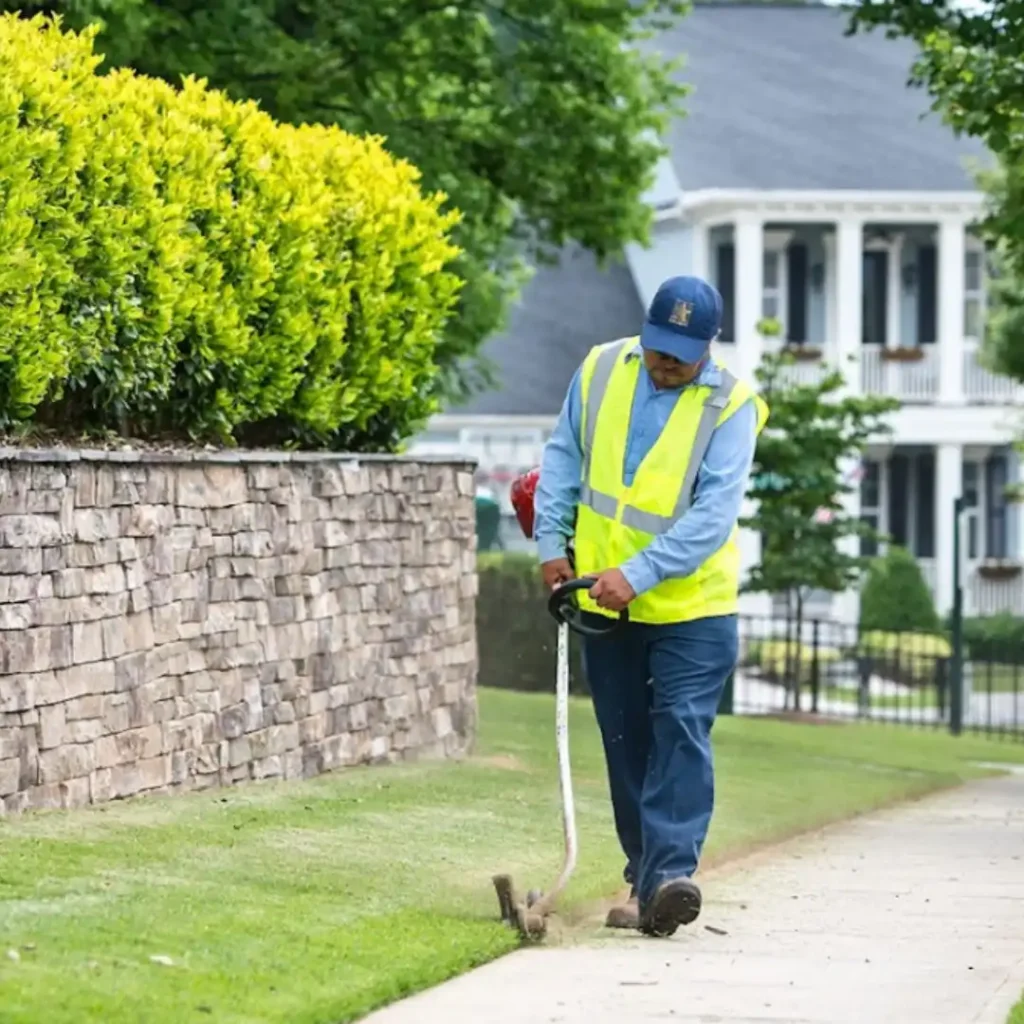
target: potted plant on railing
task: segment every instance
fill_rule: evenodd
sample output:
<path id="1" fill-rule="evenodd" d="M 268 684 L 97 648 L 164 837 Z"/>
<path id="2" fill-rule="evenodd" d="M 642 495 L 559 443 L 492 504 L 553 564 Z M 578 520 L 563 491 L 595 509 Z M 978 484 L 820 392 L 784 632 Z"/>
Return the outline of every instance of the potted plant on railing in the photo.
<path id="1" fill-rule="evenodd" d="M 992 582 L 1005 582 L 1017 578 L 1022 573 L 1022 566 L 1018 561 L 1005 559 L 990 559 L 980 563 L 977 570 L 979 577 Z"/>
<path id="2" fill-rule="evenodd" d="M 821 360 L 823 352 L 820 348 L 801 342 L 794 342 L 783 340 L 778 352 L 797 362 L 815 362 Z M 762 318 L 755 327 L 763 339 L 776 338 L 781 338 L 783 330 L 781 323 L 776 318 Z"/>
<path id="3" fill-rule="evenodd" d="M 921 346 L 900 346 L 898 347 L 883 347 L 881 350 L 881 357 L 883 361 L 888 362 L 912 363 L 922 361 L 925 355 L 924 350 Z"/>

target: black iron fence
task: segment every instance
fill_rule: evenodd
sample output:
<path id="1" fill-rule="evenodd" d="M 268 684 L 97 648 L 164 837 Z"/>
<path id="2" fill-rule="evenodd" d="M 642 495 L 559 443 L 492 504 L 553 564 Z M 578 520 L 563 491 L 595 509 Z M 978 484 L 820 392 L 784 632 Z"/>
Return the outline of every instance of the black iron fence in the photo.
<path id="1" fill-rule="evenodd" d="M 941 728 L 979 731 L 1024 741 L 1024 660 L 1006 661 L 974 657 L 969 648 L 964 651 L 962 667 L 958 672 L 948 637 L 912 632 L 867 631 L 830 621 L 810 620 L 800 623 L 777 618 L 742 617 L 739 663 L 726 700 L 737 714 L 777 715 L 797 712 L 841 719 L 864 719 Z M 954 682 L 958 675 L 963 679 L 958 693 Z"/>

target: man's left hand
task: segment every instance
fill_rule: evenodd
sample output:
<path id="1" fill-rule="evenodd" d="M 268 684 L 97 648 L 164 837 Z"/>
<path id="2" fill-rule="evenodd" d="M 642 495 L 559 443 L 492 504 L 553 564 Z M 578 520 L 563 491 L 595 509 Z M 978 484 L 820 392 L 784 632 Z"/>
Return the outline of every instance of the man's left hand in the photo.
<path id="1" fill-rule="evenodd" d="M 620 569 L 611 569 L 598 574 L 593 585 L 589 591 L 589 596 L 602 608 L 616 612 L 622 612 L 637 595 Z"/>

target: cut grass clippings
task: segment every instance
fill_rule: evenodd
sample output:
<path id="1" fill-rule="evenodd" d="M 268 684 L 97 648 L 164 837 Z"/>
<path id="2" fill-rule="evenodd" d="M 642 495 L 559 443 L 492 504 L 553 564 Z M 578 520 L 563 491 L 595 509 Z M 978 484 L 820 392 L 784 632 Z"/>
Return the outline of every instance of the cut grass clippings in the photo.
<path id="1" fill-rule="evenodd" d="M 490 875 L 508 870 L 524 885 L 548 886 L 561 861 L 561 833 L 551 697 L 482 691 L 480 747 L 470 761 L 356 769 L 302 782 L 267 784 L 0 820 L 0 1018 L 4 1024 L 186 1024 L 339 1024 L 514 949 L 517 938 L 499 923 Z M 716 726 L 718 805 L 707 852 L 714 862 L 793 833 L 985 774 L 974 762 L 1024 761 L 1024 745 L 875 725 L 820 727 L 725 717 Z M 608 896 L 620 887 L 621 860 L 611 821 L 601 749 L 589 703 L 576 701 L 571 722 L 582 857 L 567 899 L 577 905 Z"/>

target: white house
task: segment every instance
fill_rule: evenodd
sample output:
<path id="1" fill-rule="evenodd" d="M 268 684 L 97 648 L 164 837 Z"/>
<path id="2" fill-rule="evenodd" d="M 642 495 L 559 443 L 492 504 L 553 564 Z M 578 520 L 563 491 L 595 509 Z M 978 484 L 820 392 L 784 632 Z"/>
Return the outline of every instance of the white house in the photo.
<path id="1" fill-rule="evenodd" d="M 507 333 L 490 341 L 485 352 L 498 366 L 499 388 L 435 420 L 416 447 L 472 452 L 498 492 L 514 473 L 535 464 L 575 367 L 592 344 L 637 332 L 648 300 L 665 276 L 698 273 L 715 281 L 724 295 L 728 317 L 715 355 L 738 372 L 751 375 L 763 351 L 755 325 L 763 315 L 781 320 L 787 341 L 807 354 L 791 371 L 808 376 L 840 364 L 853 391 L 893 395 L 904 403 L 892 418 L 893 436 L 868 450 L 854 511 L 918 555 L 943 611 L 952 602 L 953 500 L 961 492 L 973 502 L 964 522 L 966 606 L 970 615 L 1007 609 L 1024 615 L 1024 506 L 1006 501 L 1006 486 L 1023 478 L 1011 441 L 1020 428 L 1015 408 L 1024 402 L 1022 387 L 985 369 L 978 355 L 985 310 L 985 260 L 971 229 L 983 206 L 968 163 L 985 158 L 981 151 L 955 138 L 929 110 L 926 95 L 905 85 L 914 50 L 879 34 L 845 37 L 845 14 L 827 6 L 698 5 L 682 23 L 650 44 L 687 59 L 682 77 L 693 85 L 686 118 L 671 127 L 669 148 L 649 197 L 657 218 L 650 247 L 630 249 L 627 265 L 600 271 L 586 254 L 567 250 L 559 268 L 541 270 L 527 288 Z M 856 614 L 856 595 L 845 595 L 830 611 L 847 619 Z M 746 559 L 757 559 L 757 537 L 744 537 Z M 750 598 L 746 611 L 766 611 L 764 600 Z"/>

